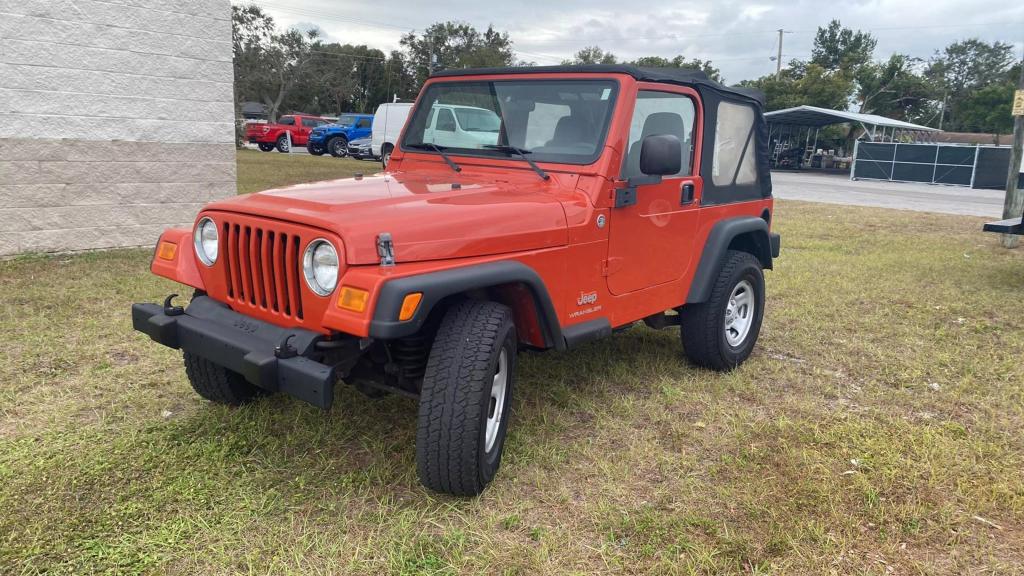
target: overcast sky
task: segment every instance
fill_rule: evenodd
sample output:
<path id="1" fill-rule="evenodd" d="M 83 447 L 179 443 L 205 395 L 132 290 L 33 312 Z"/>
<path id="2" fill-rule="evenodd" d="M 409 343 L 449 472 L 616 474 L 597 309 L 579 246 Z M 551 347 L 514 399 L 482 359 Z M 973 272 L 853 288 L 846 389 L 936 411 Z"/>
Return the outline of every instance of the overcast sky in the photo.
<path id="1" fill-rule="evenodd" d="M 648 55 L 671 57 L 675 55 L 712 60 L 730 84 L 772 72 L 779 27 L 791 32 L 784 35 L 783 61 L 808 57 L 816 28 L 837 17 L 845 26 L 870 31 L 879 40 L 875 58 L 884 59 L 896 51 L 924 58 L 953 41 L 973 37 L 1014 43 L 1019 58 L 1024 44 L 1024 3 L 1016 0 L 848 0 L 842 4 L 818 0 L 725 0 L 719 1 L 665 0 L 631 1 L 615 0 L 534 0 L 503 2 L 441 0 L 433 2 L 416 1 L 254 0 L 284 26 L 319 27 L 331 41 L 367 45 L 387 51 L 398 48 L 400 35 L 411 30 L 421 31 L 435 21 L 462 20 L 483 30 L 489 23 L 511 35 L 518 58 L 538 64 L 557 64 L 585 46 L 596 45 L 625 59 Z"/>

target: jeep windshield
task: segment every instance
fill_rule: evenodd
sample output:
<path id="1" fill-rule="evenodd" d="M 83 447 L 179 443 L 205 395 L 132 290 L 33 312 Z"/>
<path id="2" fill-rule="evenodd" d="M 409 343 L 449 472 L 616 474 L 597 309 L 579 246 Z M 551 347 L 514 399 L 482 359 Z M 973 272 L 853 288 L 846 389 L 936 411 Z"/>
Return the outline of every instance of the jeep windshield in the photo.
<path id="1" fill-rule="evenodd" d="M 614 106 L 618 85 L 611 80 L 503 80 L 443 82 L 431 84 L 421 97 L 409 123 L 402 144 L 404 148 L 427 154 L 433 144 L 454 155 L 508 158 L 521 158 L 512 148 L 528 153 L 533 161 L 574 164 L 589 164 L 596 160 L 601 152 Z"/>

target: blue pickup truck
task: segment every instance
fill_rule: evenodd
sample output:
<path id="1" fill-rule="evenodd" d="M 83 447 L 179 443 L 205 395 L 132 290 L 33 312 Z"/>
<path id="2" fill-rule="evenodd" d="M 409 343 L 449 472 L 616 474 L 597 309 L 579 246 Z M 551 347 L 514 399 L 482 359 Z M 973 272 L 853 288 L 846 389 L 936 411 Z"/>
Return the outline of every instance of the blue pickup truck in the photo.
<path id="1" fill-rule="evenodd" d="M 342 114 L 336 122 L 316 127 L 310 134 L 308 139 L 307 148 L 310 154 L 318 156 L 328 153 L 336 157 L 345 157 L 348 153 L 348 143 L 353 140 L 369 137 L 371 133 L 373 118 L 373 114 Z"/>

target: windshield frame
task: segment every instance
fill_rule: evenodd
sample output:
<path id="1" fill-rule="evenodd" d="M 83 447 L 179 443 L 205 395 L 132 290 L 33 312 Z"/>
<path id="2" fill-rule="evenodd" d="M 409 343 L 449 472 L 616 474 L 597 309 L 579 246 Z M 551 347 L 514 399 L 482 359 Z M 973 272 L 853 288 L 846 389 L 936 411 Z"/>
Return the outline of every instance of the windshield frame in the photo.
<path id="1" fill-rule="evenodd" d="M 426 83 L 409 114 L 409 120 L 399 143 L 399 148 L 405 153 L 424 154 L 437 156 L 437 153 L 419 148 L 414 142 L 409 142 L 410 133 L 409 129 L 429 91 L 436 86 L 449 86 L 461 84 L 499 84 L 554 83 L 582 83 L 605 82 L 609 84 L 610 89 L 607 118 L 601 131 L 595 141 L 595 149 L 592 155 L 580 160 L 561 160 L 533 159 L 538 163 L 561 165 L 588 166 L 595 164 L 604 154 L 608 137 L 616 120 L 616 114 L 622 87 L 620 80 L 614 76 L 602 75 L 575 77 L 554 76 L 532 77 L 525 75 L 518 75 L 514 77 L 493 77 L 468 76 L 463 79 L 449 77 Z M 525 161 L 515 154 L 497 149 L 445 148 L 445 152 L 450 156 L 490 159 L 509 160 L 520 162 Z"/>

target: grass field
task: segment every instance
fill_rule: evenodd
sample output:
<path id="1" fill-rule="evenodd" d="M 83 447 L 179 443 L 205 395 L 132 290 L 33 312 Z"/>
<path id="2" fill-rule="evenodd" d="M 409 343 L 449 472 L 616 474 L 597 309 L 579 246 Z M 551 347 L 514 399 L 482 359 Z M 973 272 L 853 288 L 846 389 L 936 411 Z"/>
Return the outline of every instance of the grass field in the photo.
<path id="1" fill-rule="evenodd" d="M 742 368 L 725 376 L 692 369 L 681 360 L 678 333 L 638 327 L 570 353 L 524 354 L 503 470 L 482 497 L 466 500 L 428 494 L 416 481 L 413 454 L 415 402 L 393 397 L 373 402 L 342 386 L 329 414 L 282 396 L 233 410 L 200 401 L 184 378 L 180 356 L 131 331 L 128 311 L 132 301 L 156 301 L 179 287 L 147 274 L 149 251 L 136 250 L 0 261 L 0 325 L 5 359 L 0 371 L 0 574 L 42 573 L 293 574 L 594 574 L 1015 574 L 1024 564 L 1024 250 L 1002 251 L 974 218 L 780 201 L 774 222 L 783 236 L 783 253 L 767 280 L 768 309 L 758 349 Z M 292 161 L 341 175 L 353 162 L 246 152 L 238 158 L 241 191 L 281 182 Z"/>
<path id="2" fill-rule="evenodd" d="M 348 158 L 334 158 L 329 155 L 318 157 L 298 153 L 291 155 L 274 152 L 265 153 L 250 149 L 239 150 L 237 157 L 238 172 L 238 193 L 244 194 L 293 184 L 348 177 L 356 173 L 371 174 L 380 171 L 380 162 L 368 160 L 361 161 Z"/>

